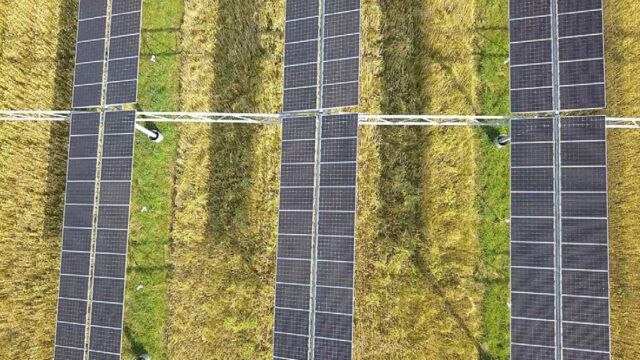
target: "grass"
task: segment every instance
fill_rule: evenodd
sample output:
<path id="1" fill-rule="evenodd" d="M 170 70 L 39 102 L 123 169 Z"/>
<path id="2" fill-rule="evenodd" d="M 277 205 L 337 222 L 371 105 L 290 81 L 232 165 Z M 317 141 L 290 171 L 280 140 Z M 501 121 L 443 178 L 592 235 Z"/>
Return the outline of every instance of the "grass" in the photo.
<path id="1" fill-rule="evenodd" d="M 509 285 L 509 238 L 510 191 L 509 178 L 510 164 L 508 148 L 499 149 L 491 142 L 499 133 L 508 134 L 508 128 L 485 128 L 480 131 L 479 182 L 477 201 L 482 219 L 479 228 L 479 234 L 482 245 L 482 257 L 477 276 L 485 284 L 484 297 L 482 307 L 482 342 L 486 351 L 482 359 L 508 360 L 510 356 L 510 329 L 508 304 L 510 300 Z M 478 4 L 476 27 L 478 70 L 481 81 L 480 89 L 481 113 L 487 115 L 509 115 L 509 68 L 505 61 L 508 57 L 508 2 L 496 0 L 480 0 Z"/>

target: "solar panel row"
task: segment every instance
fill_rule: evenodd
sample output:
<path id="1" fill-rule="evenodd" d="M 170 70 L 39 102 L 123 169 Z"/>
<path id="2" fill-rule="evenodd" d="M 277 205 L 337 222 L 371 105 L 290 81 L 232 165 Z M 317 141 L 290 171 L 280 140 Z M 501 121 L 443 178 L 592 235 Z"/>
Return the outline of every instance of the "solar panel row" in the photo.
<path id="1" fill-rule="evenodd" d="M 555 359 L 556 296 L 555 279 L 555 239 L 554 184 L 553 180 L 554 168 L 554 135 L 552 118 L 512 121 L 511 199 L 511 359 Z"/>
<path id="2" fill-rule="evenodd" d="M 351 359 L 352 349 L 352 327 L 353 321 L 355 241 L 356 188 L 358 129 L 358 115 L 354 114 L 322 116 L 321 127 L 318 215 L 317 224 L 316 279 L 315 298 L 314 359 Z"/>
<path id="3" fill-rule="evenodd" d="M 287 112 L 294 111 L 313 110 L 317 109 L 318 77 L 319 27 L 319 19 L 320 7 L 319 0 L 287 0 L 286 5 L 284 80 L 283 111 Z"/>
<path id="4" fill-rule="evenodd" d="M 104 113 L 104 128 L 100 175 L 100 186 L 93 280 L 93 294 L 91 312 L 91 323 L 89 347 L 90 358 L 111 359 L 120 359 L 121 342 L 123 321 L 124 298 L 130 206 L 132 166 L 134 146 L 134 136 L 136 111 L 110 111 Z"/>
<path id="5" fill-rule="evenodd" d="M 561 215 L 562 229 L 562 309 L 563 351 L 565 359 L 609 359 L 609 316 L 607 188 L 606 135 L 605 117 L 568 117 L 561 120 L 561 195 L 562 211 Z"/>
<path id="6" fill-rule="evenodd" d="M 322 107 L 325 109 L 359 105 L 359 68 L 360 46 L 360 0 L 325 0 L 324 11 L 323 57 L 322 62 L 323 69 L 322 90 Z"/>
<path id="7" fill-rule="evenodd" d="M 54 358 L 58 360 L 67 359 L 83 359 L 84 352 L 88 299 L 92 235 L 94 212 L 99 130 L 101 113 L 73 112 L 70 120 L 69 151 L 64 217 L 61 262 Z"/>
<path id="8" fill-rule="evenodd" d="M 79 6 L 79 16 L 77 32 L 76 49 L 76 60 L 72 101 L 74 108 L 96 107 L 101 105 L 102 97 L 102 86 L 105 51 L 105 44 L 108 0 L 81 0 Z"/>
<path id="9" fill-rule="evenodd" d="M 557 110 L 567 111 L 586 109 L 597 109 L 605 107 L 604 50 L 602 4 L 601 0 L 582 1 L 566 0 L 557 0 L 557 18 L 553 20 L 552 9 L 552 1 L 542 0 L 510 0 L 510 52 L 511 84 L 511 108 L 514 113 L 535 112 L 548 112 L 554 110 L 554 96 L 558 96 Z M 554 94 L 554 70 L 559 74 L 559 94 Z M 554 60 L 553 48 L 557 48 L 557 66 Z"/>
<path id="10" fill-rule="evenodd" d="M 310 317 L 313 221 L 315 181 L 316 133 L 316 117 L 303 117 L 299 118 L 284 118 L 282 128 L 281 177 L 278 243 L 277 247 L 274 342 L 274 359 L 307 359 L 309 352 L 310 330 Z"/>
<path id="11" fill-rule="evenodd" d="M 139 56 L 140 52 L 140 43 L 142 4 L 142 0 L 113 0 L 110 21 L 110 33 L 106 101 L 106 105 L 119 105 L 135 103 L 137 99 Z"/>

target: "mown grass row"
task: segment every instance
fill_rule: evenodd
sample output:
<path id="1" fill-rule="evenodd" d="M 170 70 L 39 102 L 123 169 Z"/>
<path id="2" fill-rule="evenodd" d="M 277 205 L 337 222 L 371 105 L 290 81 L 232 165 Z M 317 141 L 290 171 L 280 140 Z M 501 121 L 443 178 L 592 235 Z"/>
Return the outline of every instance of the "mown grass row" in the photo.
<path id="1" fill-rule="evenodd" d="M 53 340 L 55 321 L 64 182 L 65 178 L 67 125 L 60 123 L 0 123 L 0 233 L 0 244 L 2 251 L 0 258 L 0 358 L 51 359 L 53 352 Z M 7 0 L 0 3 L 0 109 L 68 109 L 71 90 L 75 25 L 75 1 L 57 0 L 44 3 Z"/>

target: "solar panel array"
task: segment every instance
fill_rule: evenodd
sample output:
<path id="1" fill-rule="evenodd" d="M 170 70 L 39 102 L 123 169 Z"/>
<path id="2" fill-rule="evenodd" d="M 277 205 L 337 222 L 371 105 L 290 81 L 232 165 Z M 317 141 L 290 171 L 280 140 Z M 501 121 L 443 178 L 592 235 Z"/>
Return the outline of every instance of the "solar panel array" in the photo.
<path id="1" fill-rule="evenodd" d="M 284 88 L 283 108 L 284 112 L 309 111 L 358 105 L 359 99 L 360 0 L 288 0 L 286 4 Z M 322 97 L 320 104 L 318 97 L 319 91 Z M 323 68 L 319 69 L 319 62 Z"/>
<path id="2" fill-rule="evenodd" d="M 89 350 L 90 357 L 114 359 L 120 358 L 124 303 L 125 280 L 129 223 L 132 170 L 134 146 L 134 138 L 136 111 L 109 111 L 104 113 L 104 130 L 100 172 L 100 187 L 95 248 L 95 257 L 93 277 L 93 292 L 91 314 L 91 324 Z"/>
<path id="3" fill-rule="evenodd" d="M 106 36 L 107 14 L 108 0 L 81 0 L 79 6 L 79 16 L 77 32 L 74 84 L 72 102 L 74 108 L 96 107 L 101 105 Z"/>
<path id="4" fill-rule="evenodd" d="M 578 1 L 572 0 L 558 0 L 556 9 L 556 1 L 544 0 L 510 0 L 510 65 L 511 109 L 514 113 L 562 111 L 603 108 L 605 104 L 603 25 L 601 0 Z M 554 105 L 554 97 L 558 97 L 558 103 Z M 554 79 L 554 71 L 559 75 Z"/>
<path id="5" fill-rule="evenodd" d="M 512 121 L 511 200 L 512 214 L 511 227 L 511 359 L 556 359 L 561 352 L 564 359 L 609 359 L 608 241 L 607 228 L 607 185 L 605 117 L 564 117 L 560 119 L 559 137 L 554 134 L 554 121 L 549 118 Z M 560 141 L 559 145 L 560 153 L 556 154 L 556 140 Z"/>
<path id="6" fill-rule="evenodd" d="M 314 359 L 351 359 L 354 291 L 355 233 L 357 153 L 358 139 L 358 115 L 354 114 L 322 116 L 321 125 L 321 137 L 319 167 L 319 190 L 317 224 L 316 279 L 315 283 Z"/>
<path id="7" fill-rule="evenodd" d="M 561 214 L 562 244 L 561 252 L 562 262 L 562 313 L 563 359 L 568 360 L 582 359 L 605 360 L 610 358 L 609 313 L 609 304 L 607 178 L 607 161 L 605 117 L 568 117 L 561 119 L 561 198 L 562 210 Z"/>
<path id="8" fill-rule="evenodd" d="M 511 302 L 511 360 L 535 359 L 543 360 L 555 359 L 556 337 L 556 282 L 554 179 L 554 135 L 552 118 L 513 121 L 511 128 Z"/>
<path id="9" fill-rule="evenodd" d="M 287 112 L 294 111 L 315 110 L 318 106 L 318 68 L 319 44 L 319 27 L 320 7 L 319 0 L 287 0 L 286 5 L 284 77 L 283 111 Z"/>
<path id="10" fill-rule="evenodd" d="M 359 105 L 359 71 L 360 49 L 360 0 L 325 0 L 324 11 L 324 25 L 322 71 L 323 76 L 322 83 L 322 108 L 326 109 Z"/>
<path id="11" fill-rule="evenodd" d="M 56 360 L 68 360 L 83 359 L 84 353 L 90 274 L 91 250 L 94 216 L 96 179 L 100 120 L 100 113 L 72 112 L 71 119 L 64 217 L 59 291 L 54 356 Z"/>
<path id="12" fill-rule="evenodd" d="M 112 0 L 112 9 L 110 19 L 110 33 L 106 101 L 106 105 L 119 105 L 135 103 L 137 99 L 138 77 L 138 70 L 140 51 L 141 17 L 142 11 L 142 0 Z"/>
<path id="13" fill-rule="evenodd" d="M 315 180 L 316 142 L 316 117 L 303 117 L 301 118 L 283 118 L 282 130 L 281 175 L 279 225 L 276 266 L 275 323 L 274 332 L 274 359 L 307 359 L 309 351 L 310 330 L 310 306 L 311 284 L 313 224 Z"/>

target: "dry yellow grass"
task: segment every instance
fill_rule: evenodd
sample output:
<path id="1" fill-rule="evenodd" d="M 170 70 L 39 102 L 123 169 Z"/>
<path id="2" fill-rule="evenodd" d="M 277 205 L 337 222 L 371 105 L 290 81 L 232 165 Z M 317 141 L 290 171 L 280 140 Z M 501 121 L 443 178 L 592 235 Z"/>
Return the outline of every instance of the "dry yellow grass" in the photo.
<path id="1" fill-rule="evenodd" d="M 63 198 L 66 163 L 66 124 L 0 123 L 0 230 L 0 245 L 3 250 L 0 259 L 0 358 L 7 359 L 25 358 L 34 359 L 51 359 L 53 352 L 53 346 Z M 71 90 L 74 17 L 75 5 L 69 1 L 32 2 L 5 0 L 0 3 L 0 101 L 0 109 L 50 109 L 67 107 Z"/>
<path id="2" fill-rule="evenodd" d="M 640 259 L 640 242 L 637 237 L 640 232 L 640 163 L 637 158 L 640 153 L 640 133 L 636 130 L 610 130 L 608 133 L 609 171 L 610 257 L 612 359 L 624 360 L 640 358 Z M 640 3 L 633 0 L 605 0 L 606 55 L 607 69 L 608 114 L 616 116 L 638 116 L 640 112 L 640 85 L 637 80 L 640 69 L 640 36 L 638 32 L 640 24 L 637 14 L 640 9 Z"/>
<path id="3" fill-rule="evenodd" d="M 210 359 L 232 359 L 265 358 L 270 357 L 273 307 L 274 255 L 276 232 L 279 147 L 279 128 L 223 125 L 186 127 L 181 130 L 179 147 L 176 207 L 172 245 L 168 260 L 175 266 L 171 275 L 169 320 L 170 324 L 169 357 L 174 358 L 198 357 Z M 184 110 L 245 111 L 278 112 L 280 100 L 283 9 L 283 1 L 241 1 L 186 1 L 183 29 L 182 101 Z"/>

